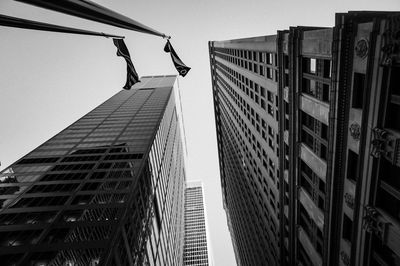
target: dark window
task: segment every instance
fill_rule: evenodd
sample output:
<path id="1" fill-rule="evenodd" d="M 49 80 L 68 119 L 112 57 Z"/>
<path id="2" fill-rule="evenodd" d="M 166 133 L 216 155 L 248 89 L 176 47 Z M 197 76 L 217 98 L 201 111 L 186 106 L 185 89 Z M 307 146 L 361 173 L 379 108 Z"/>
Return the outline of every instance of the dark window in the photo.
<path id="1" fill-rule="evenodd" d="M 302 90 L 303 92 L 310 95 L 314 97 L 316 97 L 316 84 L 315 80 L 311 80 L 304 78 L 303 77 Z"/>
<path id="2" fill-rule="evenodd" d="M 312 170 L 306 163 L 301 160 L 301 168 L 302 172 L 306 174 L 311 180 L 313 176 L 313 172 Z"/>
<path id="3" fill-rule="evenodd" d="M 352 230 L 352 220 L 351 222 L 350 217 L 349 219 L 345 213 L 343 216 L 343 230 L 342 235 L 343 239 L 347 240 L 347 241 L 351 242 Z"/>
<path id="4" fill-rule="evenodd" d="M 303 125 L 304 125 L 308 128 L 313 131 L 314 129 L 314 118 L 310 116 L 304 112 L 303 111 L 301 112 L 302 116 L 302 121 Z"/>
<path id="5" fill-rule="evenodd" d="M 328 139 L 328 126 L 323 123 L 321 123 L 321 138 L 327 141 Z"/>
<path id="6" fill-rule="evenodd" d="M 330 101 L 329 100 L 329 85 L 327 84 L 323 84 L 322 87 L 322 100 L 326 102 Z"/>
<path id="7" fill-rule="evenodd" d="M 265 92 L 265 88 L 261 86 L 260 85 L 261 95 L 263 97 L 267 96 L 266 95 Z"/>
<path id="8" fill-rule="evenodd" d="M 355 71 L 354 76 L 353 86 L 352 103 L 352 107 L 355 108 L 362 108 L 364 91 L 364 86 L 365 74 L 357 73 Z"/>
<path id="9" fill-rule="evenodd" d="M 302 142 L 306 144 L 311 150 L 313 150 L 313 146 L 314 140 L 313 136 L 311 135 L 303 129 L 302 132 L 301 137 L 302 135 Z"/>
<path id="10" fill-rule="evenodd" d="M 347 178 L 352 180 L 356 181 L 358 177 L 358 154 L 357 154 L 351 150 L 348 150 L 348 154 L 347 173 Z"/>
<path id="11" fill-rule="evenodd" d="M 323 144 L 321 144 L 320 147 L 320 157 L 325 160 L 327 160 L 327 149 L 325 145 Z"/>
<path id="12" fill-rule="evenodd" d="M 319 188 L 320 192 L 325 193 L 325 182 L 323 180 L 319 179 Z"/>
<path id="13" fill-rule="evenodd" d="M 322 210 L 326 209 L 324 207 L 324 198 L 320 196 L 318 198 L 318 207 Z"/>
<path id="14" fill-rule="evenodd" d="M 323 77 L 326 78 L 330 78 L 331 76 L 331 61 L 329 60 L 323 60 L 324 66 L 324 70 Z"/>
<path id="15" fill-rule="evenodd" d="M 47 163 L 53 163 L 57 161 L 59 159 L 58 158 L 53 158 L 55 157 L 51 158 L 31 158 L 23 159 L 19 162 L 16 164 L 30 164 Z"/>
<path id="16" fill-rule="evenodd" d="M 287 69 L 289 68 L 289 56 L 288 55 L 284 55 L 284 68 Z"/>
<path id="17" fill-rule="evenodd" d="M 300 181 L 300 185 L 306 190 L 309 195 L 313 195 L 312 185 L 310 183 L 306 178 L 304 175 L 301 175 Z"/>
<path id="18" fill-rule="evenodd" d="M 284 82 L 285 80 L 284 86 L 290 87 L 289 86 L 289 74 L 285 73 L 284 75 L 285 79 Z"/>

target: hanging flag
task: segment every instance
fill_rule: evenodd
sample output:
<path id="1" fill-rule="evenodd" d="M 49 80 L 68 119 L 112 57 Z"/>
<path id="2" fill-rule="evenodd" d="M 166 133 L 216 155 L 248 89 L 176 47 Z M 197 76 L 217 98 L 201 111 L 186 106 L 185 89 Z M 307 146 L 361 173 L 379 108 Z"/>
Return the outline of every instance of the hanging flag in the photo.
<path id="1" fill-rule="evenodd" d="M 127 80 L 125 85 L 123 88 L 127 90 L 130 90 L 133 85 L 138 82 L 140 82 L 138 75 L 134 67 L 128 50 L 123 40 L 124 39 L 117 39 L 113 39 L 114 44 L 117 48 L 117 56 L 120 56 L 124 57 L 127 63 Z"/>
<path id="2" fill-rule="evenodd" d="M 180 75 L 184 77 L 188 72 L 191 68 L 185 65 L 178 56 L 172 46 L 168 39 L 167 42 L 164 48 L 164 51 L 171 54 L 171 57 L 174 64 L 176 68 Z"/>

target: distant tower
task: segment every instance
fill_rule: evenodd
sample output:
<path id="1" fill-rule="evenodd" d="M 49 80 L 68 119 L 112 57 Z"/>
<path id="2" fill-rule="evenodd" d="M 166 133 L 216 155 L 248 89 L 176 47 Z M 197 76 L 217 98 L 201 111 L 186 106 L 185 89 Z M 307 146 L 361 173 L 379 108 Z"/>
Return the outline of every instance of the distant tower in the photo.
<path id="1" fill-rule="evenodd" d="M 176 76 L 144 77 L 128 91 L 121 91 L 0 173 L 0 265 L 33 265 L 37 266 L 52 265 L 74 266 L 81 265 L 183 265 L 184 194 L 185 178 L 184 159 L 179 100 L 175 90 Z"/>
<path id="2" fill-rule="evenodd" d="M 185 230 L 184 253 L 184 265 L 203 266 L 211 265 L 210 263 L 209 255 L 210 251 L 208 246 L 207 235 L 208 234 L 205 216 L 205 207 L 203 195 L 203 188 L 201 182 L 191 182 L 187 184 L 185 192 Z"/>

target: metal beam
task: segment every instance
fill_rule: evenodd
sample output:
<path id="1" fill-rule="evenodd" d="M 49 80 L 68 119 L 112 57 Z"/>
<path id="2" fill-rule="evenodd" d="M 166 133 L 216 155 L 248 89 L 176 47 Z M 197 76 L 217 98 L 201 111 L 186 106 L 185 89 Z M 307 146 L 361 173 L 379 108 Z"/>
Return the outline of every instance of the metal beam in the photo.
<path id="1" fill-rule="evenodd" d="M 100 32 L 97 32 L 79 29 L 68 27 L 61 26 L 53 24 L 44 23 L 31 20 L 29 20 L 8 16 L 0 14 L 0 26 L 4 26 L 17 28 L 37 30 L 55 32 L 64 33 L 77 34 L 86 35 L 99 36 L 115 38 L 124 38 L 123 36 L 113 35 Z"/>
<path id="2" fill-rule="evenodd" d="M 67 14 L 94 21 L 111 25 L 122 28 L 154 35 L 163 37 L 164 38 L 168 38 L 170 37 L 134 20 L 102 6 L 88 0 L 60 0 L 56 1 L 40 0 L 15 0 L 17 1 L 36 6 Z"/>

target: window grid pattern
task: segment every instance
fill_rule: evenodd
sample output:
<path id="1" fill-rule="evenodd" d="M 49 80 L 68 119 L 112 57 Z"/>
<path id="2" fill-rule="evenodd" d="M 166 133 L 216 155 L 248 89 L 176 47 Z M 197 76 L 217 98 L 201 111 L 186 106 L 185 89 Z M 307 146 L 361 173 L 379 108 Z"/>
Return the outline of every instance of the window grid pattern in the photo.
<path id="1" fill-rule="evenodd" d="M 279 153 L 278 140 L 278 104 L 276 92 L 277 69 L 276 53 L 265 51 L 252 51 L 241 49 L 214 47 L 210 54 L 213 59 L 213 86 L 216 118 L 218 127 L 217 132 L 220 156 L 223 160 L 221 167 L 223 189 L 225 209 L 230 220 L 229 225 L 232 238 L 236 240 L 234 245 L 236 257 L 240 259 L 241 265 L 279 264 L 279 249 L 277 245 L 279 236 L 278 218 L 279 214 L 279 178 L 278 157 Z"/>
<path id="2" fill-rule="evenodd" d="M 143 90 L 139 88 L 120 92 L 3 171 L 0 176 L 0 237 L 1 241 L 0 260 L 4 265 L 125 265 L 131 262 L 143 262 L 148 259 L 142 248 L 148 241 L 151 230 L 150 222 L 154 219 L 154 198 L 161 188 L 159 181 L 151 178 L 154 174 L 152 167 L 154 161 L 148 159 L 150 148 L 164 151 L 162 158 L 170 158 L 158 163 L 165 173 L 163 179 L 171 180 L 170 190 L 164 189 L 163 201 L 157 206 L 162 209 L 160 216 L 163 222 L 159 225 L 170 230 L 159 230 L 171 233 L 162 237 L 164 242 L 159 244 L 157 262 L 161 260 L 163 265 L 181 265 L 180 255 L 173 252 L 179 250 L 180 233 L 183 222 L 183 196 L 184 174 L 182 159 L 183 154 L 176 116 L 172 90 L 175 77 L 160 76 L 143 78 L 141 84 L 145 83 L 154 86 Z M 163 117 L 167 120 L 176 122 L 170 128 L 160 126 L 160 122 Z M 169 135 L 162 140 L 154 140 L 154 136 L 166 135 L 166 131 Z"/>
<path id="3" fill-rule="evenodd" d="M 185 230 L 184 253 L 184 265 L 203 266 L 209 266 L 208 255 L 207 235 L 204 204 L 202 186 L 191 186 L 186 188 L 185 193 Z"/>

